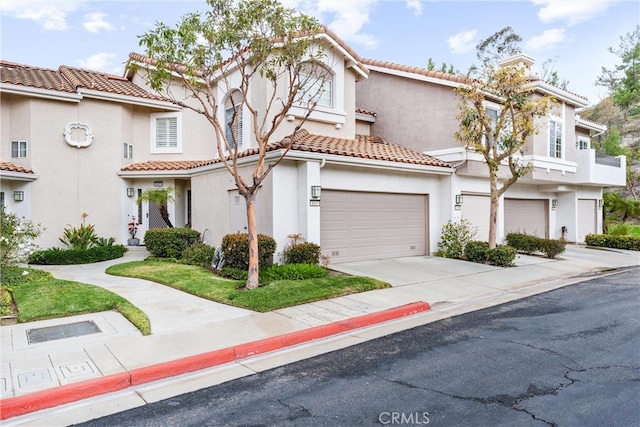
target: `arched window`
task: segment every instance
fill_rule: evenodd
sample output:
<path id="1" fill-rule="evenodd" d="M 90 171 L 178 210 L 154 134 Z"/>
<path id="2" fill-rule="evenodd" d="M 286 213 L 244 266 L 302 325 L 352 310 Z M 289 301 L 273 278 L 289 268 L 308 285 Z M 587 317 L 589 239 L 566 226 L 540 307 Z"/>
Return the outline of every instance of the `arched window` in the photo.
<path id="1" fill-rule="evenodd" d="M 243 133 L 242 95 L 240 91 L 234 90 L 227 98 L 225 102 L 225 113 L 224 117 L 225 123 L 225 136 L 231 148 L 242 147 Z"/>

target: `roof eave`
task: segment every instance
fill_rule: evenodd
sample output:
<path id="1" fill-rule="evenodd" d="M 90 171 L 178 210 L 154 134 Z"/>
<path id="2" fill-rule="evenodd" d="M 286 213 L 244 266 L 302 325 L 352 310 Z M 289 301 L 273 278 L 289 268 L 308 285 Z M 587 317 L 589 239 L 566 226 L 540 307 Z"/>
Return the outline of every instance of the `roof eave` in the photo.
<path id="1" fill-rule="evenodd" d="M 39 176 L 34 173 L 30 173 L 18 172 L 12 171 L 0 170 L 0 178 L 15 181 L 35 181 Z"/>
<path id="2" fill-rule="evenodd" d="M 7 93 L 40 98 L 71 102 L 80 102 L 83 96 L 77 93 L 76 93 L 44 89 L 4 83 L 0 83 L 0 93 Z"/>
<path id="3" fill-rule="evenodd" d="M 164 110 L 168 109 L 174 111 L 180 111 L 182 108 L 168 101 L 163 101 L 131 96 L 124 95 L 101 91 L 92 90 L 80 87 L 79 91 L 84 97 L 89 98 L 111 101 L 156 108 L 164 109 Z"/>

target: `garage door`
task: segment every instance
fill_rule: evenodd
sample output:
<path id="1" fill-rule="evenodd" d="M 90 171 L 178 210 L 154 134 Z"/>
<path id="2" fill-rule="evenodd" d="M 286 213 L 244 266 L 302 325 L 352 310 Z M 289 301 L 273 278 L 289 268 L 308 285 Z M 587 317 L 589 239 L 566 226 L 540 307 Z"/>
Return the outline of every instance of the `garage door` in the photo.
<path id="1" fill-rule="evenodd" d="M 461 209 L 461 217 L 471 222 L 477 229 L 478 233 L 474 240 L 488 241 L 489 231 L 490 199 L 488 196 L 472 195 L 463 194 L 463 203 Z"/>
<path id="2" fill-rule="evenodd" d="M 323 189 L 321 205 L 321 244 L 324 254 L 330 257 L 332 263 L 372 259 L 420 255 L 427 254 L 427 195 L 333 191 Z"/>
<path id="3" fill-rule="evenodd" d="M 584 242 L 587 234 L 596 234 L 596 218 L 597 213 L 596 204 L 596 200 L 588 199 L 578 199 L 578 214 L 577 235 L 576 242 Z"/>
<path id="4" fill-rule="evenodd" d="M 511 232 L 522 232 L 544 238 L 548 238 L 548 219 L 547 200 L 531 199 L 505 199 L 505 204 L 504 209 L 505 235 Z"/>

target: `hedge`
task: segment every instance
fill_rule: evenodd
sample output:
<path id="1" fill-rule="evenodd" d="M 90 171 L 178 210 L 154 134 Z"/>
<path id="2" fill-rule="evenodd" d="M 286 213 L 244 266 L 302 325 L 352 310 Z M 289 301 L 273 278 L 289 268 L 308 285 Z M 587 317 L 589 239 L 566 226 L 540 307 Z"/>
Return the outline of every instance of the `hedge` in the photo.
<path id="1" fill-rule="evenodd" d="M 45 250 L 37 251 L 31 254 L 28 260 L 28 264 L 43 265 L 61 265 L 84 264 L 92 263 L 114 259 L 122 257 L 128 249 L 122 245 L 115 245 L 111 246 L 98 246 L 87 249 L 62 249 L 56 248 Z"/>
<path id="2" fill-rule="evenodd" d="M 287 264 L 310 264 L 315 265 L 319 263 L 321 252 L 321 247 L 315 243 L 307 242 L 292 244 L 283 251 L 284 263 Z"/>
<path id="3" fill-rule="evenodd" d="M 514 265 L 514 261 L 516 257 L 517 253 L 515 248 L 508 246 L 497 246 L 492 249 L 489 246 L 488 242 L 478 241 L 470 241 L 465 246 L 465 259 L 472 262 L 489 264 L 491 265 L 505 267 Z"/>
<path id="4" fill-rule="evenodd" d="M 586 244 L 591 246 L 612 248 L 621 249 L 640 251 L 640 236 L 628 235 L 614 235 L 594 234 L 590 234 L 584 237 Z"/>
<path id="5" fill-rule="evenodd" d="M 155 228 L 146 231 L 144 238 L 146 248 L 150 252 L 152 256 L 160 258 L 174 258 L 178 259 L 182 257 L 182 252 L 187 248 L 197 243 L 200 236 L 200 232 L 187 228 Z"/>
<path id="6" fill-rule="evenodd" d="M 506 235 L 506 241 L 508 245 L 514 248 L 518 251 L 526 254 L 543 253 L 548 258 L 555 258 L 560 254 L 564 252 L 566 247 L 566 242 L 562 239 L 546 239 L 522 233 L 513 232 Z"/>
<path id="7" fill-rule="evenodd" d="M 221 247 L 224 254 L 225 266 L 247 271 L 249 264 L 249 246 L 247 233 L 234 233 L 224 236 L 221 243 Z M 275 239 L 266 235 L 258 234 L 258 247 L 259 265 L 262 267 L 270 267 L 273 263 L 273 258 L 277 245 Z"/>

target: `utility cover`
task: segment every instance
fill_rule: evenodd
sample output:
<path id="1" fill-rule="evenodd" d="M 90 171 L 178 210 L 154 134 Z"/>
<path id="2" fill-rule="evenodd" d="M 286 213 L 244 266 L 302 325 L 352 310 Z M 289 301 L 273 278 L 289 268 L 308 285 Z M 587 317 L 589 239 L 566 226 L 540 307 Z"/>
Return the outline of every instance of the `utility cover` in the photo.
<path id="1" fill-rule="evenodd" d="M 74 337 L 82 336 L 101 332 L 100 328 L 92 321 L 85 321 L 81 322 L 34 329 L 30 329 L 26 331 L 29 344 L 40 343 L 55 340 Z"/>

